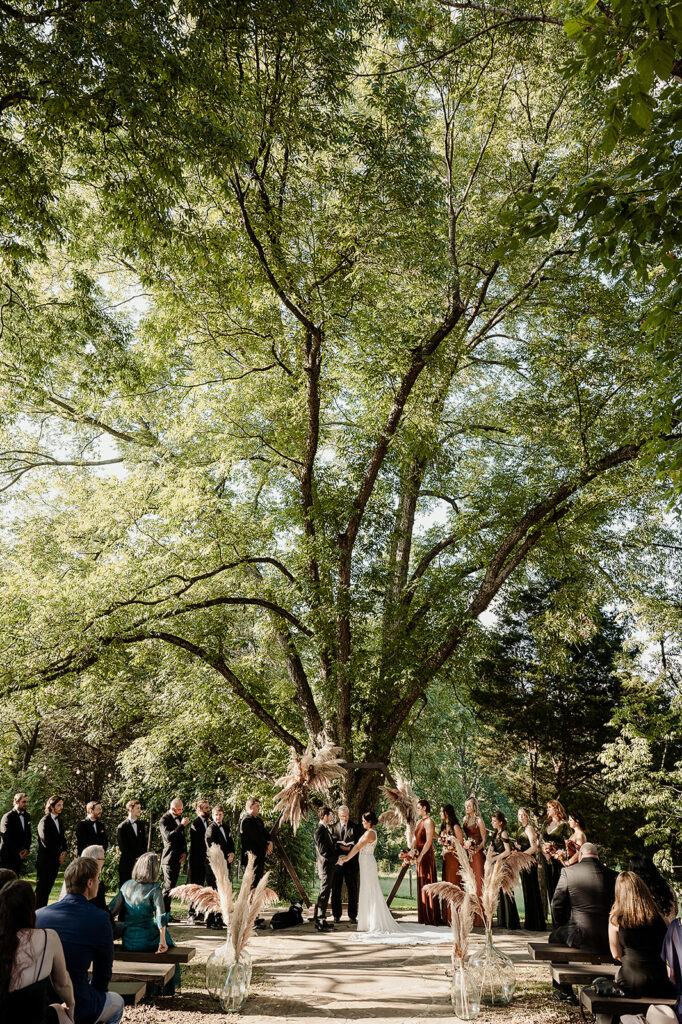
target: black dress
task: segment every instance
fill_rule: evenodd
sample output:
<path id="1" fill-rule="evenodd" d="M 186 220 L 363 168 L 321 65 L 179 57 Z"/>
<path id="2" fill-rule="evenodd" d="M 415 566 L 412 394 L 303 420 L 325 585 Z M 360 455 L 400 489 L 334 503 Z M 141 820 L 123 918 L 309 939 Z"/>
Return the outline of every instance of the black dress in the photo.
<path id="1" fill-rule="evenodd" d="M 511 930 L 519 929 L 521 926 L 518 911 L 514 896 L 509 896 L 502 890 L 500 890 L 497 912 L 498 927 Z M 504 852 L 505 848 L 505 840 L 509 844 L 509 838 L 506 832 L 502 833 L 494 832 L 492 839 L 492 846 L 495 853 L 500 854 Z"/>
<path id="2" fill-rule="evenodd" d="M 524 929 L 538 931 L 546 931 L 546 922 L 538 878 L 538 866 L 536 860 L 528 870 L 521 872 L 521 880 L 525 906 Z M 524 827 L 520 827 L 516 836 L 516 844 L 523 852 L 530 848 L 530 841 Z"/>
<path id="3" fill-rule="evenodd" d="M 8 992 L 0 1007 L 0 1024 L 16 1024 L 20 1021 L 32 1024 L 50 1024 L 57 1019 L 55 1013 L 49 1006 L 48 999 L 50 992 L 50 975 L 47 976 L 25 987 Z M 43 951 L 39 967 L 36 974 L 40 974 L 44 960 L 47 942 L 47 934 L 44 930 L 44 942 Z"/>
<path id="4" fill-rule="evenodd" d="M 550 842 L 554 844 L 558 851 L 565 849 L 565 843 L 571 836 L 573 832 L 568 822 L 561 822 L 557 828 L 552 832 L 544 831 L 542 837 L 545 843 Z M 560 876 L 563 864 L 552 856 L 546 865 L 547 894 L 550 905 Z"/>
<path id="5" fill-rule="evenodd" d="M 654 924 L 631 928 L 619 927 L 619 942 L 623 951 L 622 964 L 616 979 L 630 997 L 651 996 L 659 997 L 675 994 L 674 986 L 669 981 L 665 964 L 661 957 L 661 952 L 667 929 L 665 922 L 661 917 Z"/>

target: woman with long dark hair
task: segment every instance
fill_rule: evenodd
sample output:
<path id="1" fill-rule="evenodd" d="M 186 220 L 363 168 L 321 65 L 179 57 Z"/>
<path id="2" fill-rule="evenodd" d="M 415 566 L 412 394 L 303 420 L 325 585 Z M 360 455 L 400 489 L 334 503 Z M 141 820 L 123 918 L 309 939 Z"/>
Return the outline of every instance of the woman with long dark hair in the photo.
<path id="1" fill-rule="evenodd" d="M 678 902 L 674 892 L 651 858 L 644 854 L 637 854 L 630 857 L 628 868 L 630 872 L 634 872 L 647 886 L 660 913 L 667 925 L 678 916 Z"/>
<path id="2" fill-rule="evenodd" d="M 69 1024 L 73 1021 L 74 1007 L 74 995 L 59 936 L 53 929 L 36 929 L 35 898 L 31 885 L 27 881 L 18 880 L 7 883 L 0 891 L 0 1024 L 30 1024 Z M 63 1001 L 61 1006 L 47 1003 L 50 985 Z"/>
<path id="3" fill-rule="evenodd" d="M 499 860 L 506 859 L 511 853 L 511 844 L 508 832 L 506 817 L 502 811 L 495 811 L 491 818 L 492 830 L 491 844 L 493 852 L 493 860 Z M 498 927 L 513 930 L 520 928 L 520 920 L 514 896 L 509 896 L 500 888 L 497 913 Z"/>
<path id="4" fill-rule="evenodd" d="M 455 838 L 462 845 L 464 841 L 462 829 L 452 804 L 447 803 L 442 805 L 440 809 L 441 825 L 439 836 L 439 841 L 442 848 L 443 861 L 442 872 L 442 880 L 461 886 L 461 879 L 458 856 L 452 844 Z M 451 924 L 451 909 L 448 901 L 444 899 L 441 903 L 441 919 L 443 924 Z"/>
<path id="5" fill-rule="evenodd" d="M 435 827 L 430 815 L 430 804 L 428 800 L 420 799 L 417 806 L 420 817 L 414 831 L 414 861 L 417 872 L 417 900 L 418 920 L 419 924 L 434 925 L 441 925 L 439 901 L 423 893 L 423 886 L 437 881 L 437 869 L 434 849 Z"/>

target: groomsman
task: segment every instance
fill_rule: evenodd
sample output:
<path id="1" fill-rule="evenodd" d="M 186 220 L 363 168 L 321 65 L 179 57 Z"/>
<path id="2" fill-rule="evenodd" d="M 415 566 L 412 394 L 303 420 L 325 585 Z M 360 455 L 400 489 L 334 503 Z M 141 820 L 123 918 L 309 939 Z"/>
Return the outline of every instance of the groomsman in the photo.
<path id="1" fill-rule="evenodd" d="M 273 844 L 268 831 L 259 815 L 260 809 L 260 801 L 256 798 L 252 797 L 247 800 L 245 807 L 245 812 L 240 822 L 241 848 L 242 848 L 241 863 L 244 869 L 248 864 L 248 853 L 252 852 L 255 856 L 253 888 L 258 884 L 265 871 L 265 858 L 272 852 Z"/>
<path id="2" fill-rule="evenodd" d="M 132 870 L 136 861 L 147 849 L 147 840 L 144 825 L 139 819 L 141 812 L 141 805 L 138 800 L 132 799 L 126 803 L 127 818 L 118 825 L 116 842 L 120 853 L 118 869 L 119 877 L 119 887 L 132 877 Z"/>
<path id="3" fill-rule="evenodd" d="M 314 922 L 317 930 L 325 930 L 334 926 L 328 924 L 325 919 L 332 888 L 336 865 L 339 855 L 336 842 L 330 830 L 333 814 L 331 808 L 324 806 L 318 812 L 320 822 L 315 833 L 315 840 L 317 869 L 320 880 L 320 889 L 314 912 Z"/>
<path id="4" fill-rule="evenodd" d="M 206 845 L 207 851 L 216 844 L 222 851 L 228 865 L 228 869 L 231 875 L 231 867 L 235 854 L 235 847 L 230 832 L 229 824 L 224 821 L 224 810 L 222 805 L 215 805 L 212 810 L 212 820 L 206 831 Z M 210 929 L 221 930 L 225 927 L 221 914 L 209 914 L 205 926 Z M 217 888 L 215 876 L 208 858 L 205 865 L 205 884 L 215 889 Z"/>
<path id="5" fill-rule="evenodd" d="M 36 910 L 47 906 L 52 888 L 58 875 L 59 869 L 66 856 L 67 844 L 60 816 L 63 809 L 63 799 L 58 794 L 49 798 L 46 804 L 44 817 L 38 823 L 38 848 L 36 870 Z"/>
<path id="6" fill-rule="evenodd" d="M 77 855 L 82 857 L 84 848 L 94 845 L 101 846 L 106 853 L 108 846 L 108 840 L 105 827 L 101 820 L 103 808 L 99 801 L 90 801 L 86 806 L 86 818 L 77 823 L 76 832 Z"/>
<path id="7" fill-rule="evenodd" d="M 187 878 L 187 882 L 204 886 L 206 873 L 206 835 L 210 822 L 210 806 L 207 800 L 196 801 L 195 808 L 198 816 L 191 822 L 190 831 L 189 868 Z"/>
<path id="8" fill-rule="evenodd" d="M 13 871 L 20 877 L 23 861 L 29 854 L 31 843 L 31 819 L 27 809 L 28 805 L 28 797 L 24 792 L 19 792 L 14 795 L 13 808 L 4 814 L 0 822 L 0 867 L 7 868 Z"/>
<path id="9" fill-rule="evenodd" d="M 162 889 L 166 912 L 170 914 L 171 904 L 170 890 L 176 886 L 181 868 L 187 858 L 187 846 L 185 829 L 189 822 L 189 818 L 182 816 L 183 806 L 182 800 L 175 798 L 171 802 L 169 811 L 161 819 L 159 825 L 160 832 L 163 843 L 161 862 L 164 880 Z"/>
<path id="10" fill-rule="evenodd" d="M 359 860 L 357 856 L 342 865 L 337 865 L 334 875 L 331 902 L 334 920 L 338 923 L 342 915 L 342 892 L 345 881 L 348 899 L 348 917 L 351 923 L 357 923 L 359 888 Z M 357 824 L 350 821 L 348 806 L 342 805 L 337 808 L 338 822 L 331 828 L 332 835 L 336 841 L 338 854 L 343 855 L 348 853 L 360 838 L 364 830 Z"/>

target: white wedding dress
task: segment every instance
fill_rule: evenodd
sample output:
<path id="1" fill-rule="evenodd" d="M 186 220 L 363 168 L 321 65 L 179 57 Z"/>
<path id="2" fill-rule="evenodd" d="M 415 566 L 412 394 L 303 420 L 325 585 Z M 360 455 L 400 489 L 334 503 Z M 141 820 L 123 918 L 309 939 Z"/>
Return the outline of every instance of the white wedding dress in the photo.
<path id="1" fill-rule="evenodd" d="M 448 943 L 453 940 L 449 926 L 440 927 L 417 924 L 401 924 L 394 919 L 386 902 L 381 887 L 374 853 L 377 841 L 375 832 L 375 838 L 360 849 L 358 853 L 360 877 L 359 906 L 357 932 L 351 937 L 360 942 L 402 945 L 410 945 L 432 943 Z"/>

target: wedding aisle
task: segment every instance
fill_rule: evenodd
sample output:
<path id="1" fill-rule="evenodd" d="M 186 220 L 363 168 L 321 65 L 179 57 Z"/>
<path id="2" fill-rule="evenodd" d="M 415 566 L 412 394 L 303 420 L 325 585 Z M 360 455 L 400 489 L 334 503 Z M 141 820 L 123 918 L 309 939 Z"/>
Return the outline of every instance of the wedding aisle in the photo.
<path id="1" fill-rule="evenodd" d="M 338 1022 L 371 1020 L 381 1024 L 423 1024 L 438 1017 L 455 1022 L 449 999 L 449 945 L 406 947 L 359 946 L 348 939 L 353 928 L 343 924 L 330 934 L 316 933 L 308 923 L 298 928 L 276 933 L 269 931 L 255 935 L 250 946 L 255 968 L 252 993 L 238 1019 L 239 1024 L 297 1024 L 317 1019 Z M 478 1019 L 483 1024 L 526 1024 L 576 1024 L 580 1018 L 577 1009 L 552 1002 L 547 970 L 528 958 L 527 941 L 547 936 L 528 932 L 496 932 L 496 942 L 517 964 L 518 990 L 510 1007 L 483 1010 Z M 183 995 L 155 1006 L 127 1010 L 123 1021 L 138 1024 L 223 1024 L 229 1019 L 201 992 L 205 959 L 220 941 L 216 934 L 197 927 L 174 926 L 173 933 L 179 941 L 191 941 L 197 948 L 197 959 L 183 969 Z M 396 914 L 403 921 L 415 921 L 414 913 Z M 482 942 L 482 935 L 474 935 L 473 949 Z"/>

